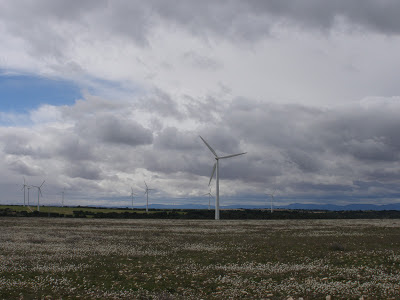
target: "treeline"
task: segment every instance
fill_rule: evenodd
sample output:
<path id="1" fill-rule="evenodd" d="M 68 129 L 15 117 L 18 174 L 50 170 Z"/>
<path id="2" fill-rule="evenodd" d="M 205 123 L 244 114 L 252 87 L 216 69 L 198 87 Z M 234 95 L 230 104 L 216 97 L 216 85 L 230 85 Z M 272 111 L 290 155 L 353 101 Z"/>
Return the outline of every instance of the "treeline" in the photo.
<path id="1" fill-rule="evenodd" d="M 82 208 L 75 210 L 70 214 L 62 214 L 54 212 L 41 212 L 35 211 L 31 212 L 14 210 L 9 208 L 0 209 L 0 217 L 48 217 L 55 218 L 59 217 L 68 218 L 100 218 L 123 219 L 214 219 L 214 210 L 194 210 L 183 209 L 163 210 L 151 209 L 149 213 L 132 211 L 110 212 L 105 212 L 87 211 Z M 240 220 L 249 219 L 266 219 L 324 219 L 400 219 L 400 211 L 395 210 L 377 211 L 329 211 L 307 210 L 277 210 L 272 213 L 267 210 L 245 209 L 239 209 L 235 210 L 220 210 L 220 219 Z"/>

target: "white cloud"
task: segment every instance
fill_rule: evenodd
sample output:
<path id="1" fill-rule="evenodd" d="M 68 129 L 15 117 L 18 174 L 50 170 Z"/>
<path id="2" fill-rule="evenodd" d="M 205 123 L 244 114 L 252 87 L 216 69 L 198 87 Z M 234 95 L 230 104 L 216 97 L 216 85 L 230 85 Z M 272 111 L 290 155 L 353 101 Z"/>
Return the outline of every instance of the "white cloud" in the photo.
<path id="1" fill-rule="evenodd" d="M 55 106 L 49 103 L 29 112 L 29 123 L 25 114 L 0 112 L 0 121 L 10 127 L 0 127 L 0 163 L 3 177 L 18 181 L 24 174 L 31 181 L 46 179 L 46 187 L 50 194 L 67 185 L 82 197 L 121 196 L 129 193 L 129 186 L 140 189 L 144 176 L 157 186 L 156 198 L 164 194 L 173 197 L 200 195 L 205 190 L 213 160 L 197 135 L 202 134 L 221 153 L 248 151 L 246 156 L 224 163 L 222 187 L 227 195 L 258 194 L 271 185 L 287 196 L 368 193 L 379 187 L 391 193 L 398 191 L 392 184 L 398 180 L 399 168 L 397 161 L 400 141 L 397 137 L 397 119 L 400 69 L 398 63 L 400 22 L 394 13 L 399 5 L 394 0 L 381 3 L 368 1 L 362 6 L 346 1 L 332 3 L 264 1 L 172 1 L 120 1 L 116 2 L 82 1 L 78 5 L 67 1 L 43 1 L 0 2 L 0 69 L 6 72 L 26 73 L 73 81 L 85 91 L 83 97 L 70 106 Z M 353 184 L 357 179 L 369 188 L 363 189 Z"/>

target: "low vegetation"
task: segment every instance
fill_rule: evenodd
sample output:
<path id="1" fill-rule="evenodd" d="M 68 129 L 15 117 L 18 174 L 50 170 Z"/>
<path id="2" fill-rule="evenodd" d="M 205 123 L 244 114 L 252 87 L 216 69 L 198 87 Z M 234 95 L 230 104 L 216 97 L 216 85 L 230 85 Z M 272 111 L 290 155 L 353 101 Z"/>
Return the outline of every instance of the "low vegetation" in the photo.
<path id="1" fill-rule="evenodd" d="M 0 299 L 91 298 L 116 299 L 286 299 L 324 299 L 329 295 L 336 299 L 358 299 L 363 296 L 369 299 L 400 299 L 400 220 L 198 220 L 126 220 L 83 218 L 13 218 L 5 217 L 0 219 Z"/>
<path id="2" fill-rule="evenodd" d="M 86 218 L 102 218 L 125 219 L 201 219 L 210 220 L 215 218 L 215 214 L 214 210 L 198 209 L 149 209 L 148 213 L 143 209 L 115 208 L 102 208 L 78 206 L 79 207 L 68 207 L 42 206 L 39 213 L 35 207 L 13 206 L 0 206 L 0 217 L 63 217 Z M 400 219 L 400 211 L 393 210 L 379 211 L 333 211 L 311 210 L 282 210 L 275 210 L 273 214 L 267 209 L 232 209 L 228 210 L 221 210 L 220 215 L 221 219 L 245 220 L 248 219 L 270 220 L 289 219 Z"/>

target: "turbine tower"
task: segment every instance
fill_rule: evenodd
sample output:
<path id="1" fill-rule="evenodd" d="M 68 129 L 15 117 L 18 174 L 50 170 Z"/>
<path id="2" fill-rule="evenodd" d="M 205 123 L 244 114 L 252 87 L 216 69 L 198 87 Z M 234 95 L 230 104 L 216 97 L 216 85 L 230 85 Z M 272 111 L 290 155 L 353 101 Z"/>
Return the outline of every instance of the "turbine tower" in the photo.
<path id="1" fill-rule="evenodd" d="M 215 161 L 209 183 L 209 186 L 216 170 L 216 194 L 215 215 L 215 219 L 218 220 L 220 219 L 219 206 L 219 160 L 221 159 L 230 158 L 236 156 L 242 155 L 247 153 L 247 152 L 235 154 L 224 156 L 218 156 L 214 149 L 200 136 L 201 139 L 209 149 L 215 157 L 216 163 Z"/>
<path id="2" fill-rule="evenodd" d="M 209 197 L 208 210 L 210 210 L 210 200 L 212 196 L 213 198 L 213 195 L 211 193 L 211 186 L 210 189 L 209 193 L 202 195 L 204 196 L 208 195 Z"/>
<path id="3" fill-rule="evenodd" d="M 26 194 L 26 188 L 28 188 L 28 185 L 26 184 L 25 177 L 23 177 L 24 181 L 23 186 L 22 184 L 22 189 L 20 189 L 24 191 L 24 205 L 23 205 L 25 208 L 26 204 L 26 198 L 25 200 Z"/>
<path id="4" fill-rule="evenodd" d="M 40 211 L 40 195 L 42 195 L 41 188 L 45 182 L 44 180 L 40 186 L 31 186 L 37 188 L 38 190 L 38 198 L 37 207 L 37 211 Z"/>
<path id="5" fill-rule="evenodd" d="M 132 206 L 132 210 L 134 205 L 133 202 L 134 204 L 134 195 L 137 195 L 133 192 L 133 188 L 131 186 L 131 194 Z"/>
<path id="6" fill-rule="evenodd" d="M 147 195 L 146 206 L 146 211 L 148 214 L 148 199 L 149 191 L 154 190 L 149 188 L 148 187 L 145 181 L 144 182 L 146 187 L 145 191 L 145 195 Z"/>

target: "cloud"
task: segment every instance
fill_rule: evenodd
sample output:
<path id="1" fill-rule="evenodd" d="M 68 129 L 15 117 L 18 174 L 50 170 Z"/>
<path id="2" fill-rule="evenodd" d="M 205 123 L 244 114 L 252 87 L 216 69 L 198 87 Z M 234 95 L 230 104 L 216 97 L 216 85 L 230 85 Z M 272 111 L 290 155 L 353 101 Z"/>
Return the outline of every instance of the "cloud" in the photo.
<path id="1" fill-rule="evenodd" d="M 171 98 L 169 94 L 159 89 L 155 89 L 150 95 L 140 99 L 137 104 L 138 109 L 141 109 L 152 114 L 156 114 L 162 117 L 170 117 L 178 119 L 182 119 L 183 115 L 179 108 L 178 103 Z"/>
<path id="2" fill-rule="evenodd" d="M 220 67 L 219 63 L 215 60 L 206 56 L 203 56 L 193 51 L 188 51 L 183 54 L 183 59 L 187 61 L 187 62 L 195 67 L 210 69 L 214 70 L 219 68 Z"/>
<path id="3" fill-rule="evenodd" d="M 95 117 L 79 122 L 77 130 L 83 132 L 89 139 L 96 137 L 101 142 L 134 146 L 143 145 L 152 143 L 153 138 L 150 130 L 145 128 L 135 121 L 134 120 L 120 119 L 116 116 L 105 114 L 100 114 Z"/>
<path id="4" fill-rule="evenodd" d="M 344 19 L 347 23 L 360 27 L 364 27 L 388 34 L 398 34 L 400 30 L 400 23 L 395 12 L 399 10 L 399 3 L 393 0 L 381 2 L 371 1 L 364 1 L 361 7 L 357 1 L 336 1 L 332 3 L 324 3 L 312 0 L 300 1 L 255 1 L 245 2 L 236 0 L 219 2 L 211 1 L 175 1 L 168 3 L 161 1 L 120 1 L 110 4 L 106 1 L 81 1 L 79 5 L 72 4 L 67 1 L 59 1 L 55 3 L 51 1 L 44 0 L 33 3 L 26 1 L 11 4 L 7 1 L 2 1 L 0 5 L 2 18 L 10 30 L 15 34 L 30 40 L 35 47 L 37 52 L 52 49 L 61 54 L 61 50 L 64 45 L 62 37 L 71 38 L 74 31 L 86 32 L 91 30 L 108 35 L 116 34 L 133 40 L 140 45 L 148 45 L 148 36 L 152 31 L 152 27 L 163 25 L 172 27 L 176 26 L 185 28 L 192 34 L 203 36 L 210 34 L 226 37 L 248 39 L 268 34 L 271 27 L 275 24 L 282 26 L 286 24 L 291 24 L 320 29 L 329 29 L 338 24 L 338 18 Z M 57 20 L 58 26 L 48 26 L 46 25 Z M 46 41 L 45 36 L 54 38 L 50 41 Z M 25 29 L 21 24 L 21 20 L 25 20 Z"/>
<path id="5" fill-rule="evenodd" d="M 72 162 L 81 161 L 92 161 L 96 159 L 96 158 L 92 144 L 88 142 L 83 139 L 79 135 L 73 134 L 65 134 L 65 133 L 58 137 L 54 137 L 55 145 L 53 154 L 60 157 Z"/>
<path id="6" fill-rule="evenodd" d="M 12 128 L 3 128 L 0 131 L 0 135 L 2 138 L 1 145 L 4 153 L 7 154 L 17 156 L 28 156 L 38 158 L 50 158 L 50 153 L 46 147 L 41 143 L 41 136 L 37 134 L 38 133 L 33 130 L 18 128 Z"/>
<path id="7" fill-rule="evenodd" d="M 200 187 L 207 185 L 215 159 L 198 135 L 203 136 L 219 155 L 231 154 L 247 151 L 246 155 L 221 161 L 221 187 L 231 193 L 263 191 L 271 186 L 288 195 L 316 194 L 320 195 L 373 193 L 375 187 L 381 189 L 397 181 L 400 166 L 397 162 L 400 145 L 396 130 L 400 126 L 397 116 L 398 100 L 388 98 L 362 101 L 358 104 L 325 109 L 305 105 L 268 103 L 246 98 L 238 98 L 224 104 L 225 110 L 216 110 L 216 116 L 211 123 L 198 118 L 194 127 L 186 127 L 178 121 L 186 117 L 184 112 L 176 116 L 177 123 L 153 130 L 142 125 L 155 118 L 162 120 L 164 112 L 159 109 L 137 121 L 134 116 L 142 113 L 142 108 L 137 107 L 134 101 L 109 106 L 109 113 L 104 108 L 102 103 L 109 103 L 88 97 L 67 108 L 63 107 L 47 109 L 59 116 L 50 122 L 39 122 L 31 128 L 13 128 L 1 131 L 1 149 L 8 170 L 17 176 L 26 175 L 30 181 L 50 177 L 48 184 L 60 185 L 57 181 L 62 180 L 80 190 L 90 181 L 94 183 L 98 192 L 115 194 L 115 189 L 139 185 L 143 178 L 151 180 L 157 187 L 160 195 L 164 189 L 172 197 L 184 194 L 187 185 L 187 193 L 195 193 L 195 186 Z M 357 186 L 353 183 L 362 180 L 369 188 Z M 397 189 L 390 185 L 390 192 Z M 133 109 L 126 111 L 127 106 Z M 174 185 L 177 189 L 174 195 Z"/>
<path id="8" fill-rule="evenodd" d="M 158 135 L 154 142 L 154 148 L 162 150 L 167 150 L 169 149 L 183 151 L 193 150 L 198 148 L 198 137 L 191 132 L 184 132 L 178 131 L 178 129 L 174 127 L 168 127 L 158 134 Z"/>
<path id="9" fill-rule="evenodd" d="M 90 163 L 86 163 L 84 164 L 76 164 L 67 166 L 65 170 L 66 174 L 67 175 L 72 178 L 80 178 L 90 180 L 98 180 L 102 179 L 102 173 L 100 168 L 94 164 Z"/>
<path id="10" fill-rule="evenodd" d="M 39 176 L 44 174 L 43 170 L 39 167 L 33 166 L 19 159 L 17 160 L 10 160 L 8 163 L 8 168 L 18 174 L 30 176 Z"/>
<path id="11" fill-rule="evenodd" d="M 214 158 L 198 136 L 202 135 L 220 155 L 248 151 L 246 155 L 221 161 L 221 187 L 227 195 L 259 194 L 272 186 L 287 197 L 341 195 L 373 195 L 376 191 L 397 192 L 400 140 L 398 136 L 399 86 L 396 80 L 400 75 L 396 64 L 399 48 L 400 21 L 396 14 L 400 5 L 395 1 L 375 2 L 337 1 L 328 3 L 311 0 L 299 1 L 145 1 L 84 1 L 78 5 L 65 1 L 26 1 L 12 2 L 0 0 L 0 68 L 5 71 L 45 78 L 59 78 L 83 89 L 81 99 L 57 106 L 51 100 L 26 114 L 0 112 L 0 120 L 4 126 L 0 128 L 0 163 L 3 177 L 11 181 L 25 174 L 28 180 L 40 182 L 45 176 L 48 189 L 68 185 L 81 192 L 86 190 L 91 196 L 121 196 L 133 186 L 139 189 L 144 177 L 156 185 L 160 196 L 165 191 L 170 197 L 201 194 L 201 190 L 206 189 Z"/>

